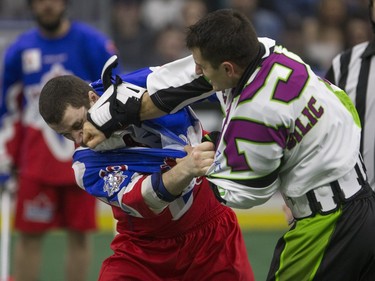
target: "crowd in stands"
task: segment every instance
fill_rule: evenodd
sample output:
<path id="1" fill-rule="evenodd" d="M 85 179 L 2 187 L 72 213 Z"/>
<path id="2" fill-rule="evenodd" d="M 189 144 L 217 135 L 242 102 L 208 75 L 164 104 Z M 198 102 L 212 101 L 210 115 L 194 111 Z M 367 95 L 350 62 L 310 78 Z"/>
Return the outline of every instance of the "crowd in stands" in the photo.
<path id="1" fill-rule="evenodd" d="M 231 8 L 239 10 L 248 15 L 260 36 L 270 37 L 287 48 L 303 57 L 317 72 L 324 74 L 331 62 L 333 57 L 344 49 L 369 39 L 372 33 L 368 20 L 368 0 L 285 0 L 281 1 L 273 0 L 223 0 L 219 1 L 201 0 L 114 0 L 110 20 L 110 30 L 120 52 L 125 69 L 131 69 L 147 65 L 161 64 L 183 56 L 188 53 L 184 45 L 184 35 L 185 27 L 193 23 L 206 13 L 219 8 Z"/>
<path id="2" fill-rule="evenodd" d="M 197 21 L 200 17 L 208 12 L 221 8 L 231 8 L 240 10 L 251 19 L 260 37 L 270 37 L 290 50 L 297 53 L 319 73 L 325 73 L 330 64 L 333 57 L 341 51 L 358 43 L 368 40 L 372 35 L 368 19 L 368 0 L 251 0 L 111 0 L 107 11 L 99 1 L 87 1 L 94 6 L 84 5 L 85 0 L 69 3 L 81 11 L 72 14 L 81 21 L 80 15 L 88 15 L 93 18 L 107 21 L 107 31 L 114 40 L 119 50 L 121 61 L 126 71 L 149 65 L 158 65 L 182 57 L 188 53 L 184 45 L 185 27 Z M 25 11 L 15 7 L 13 17 L 25 16 Z M 0 0 L 0 7 L 5 7 L 8 0 Z M 26 0 L 11 0 L 23 4 Z M 86 13 L 81 13 L 83 5 L 86 9 Z M 0 18 L 5 17 L 4 12 L 0 13 Z M 13 16 L 8 12 L 7 17 Z"/>

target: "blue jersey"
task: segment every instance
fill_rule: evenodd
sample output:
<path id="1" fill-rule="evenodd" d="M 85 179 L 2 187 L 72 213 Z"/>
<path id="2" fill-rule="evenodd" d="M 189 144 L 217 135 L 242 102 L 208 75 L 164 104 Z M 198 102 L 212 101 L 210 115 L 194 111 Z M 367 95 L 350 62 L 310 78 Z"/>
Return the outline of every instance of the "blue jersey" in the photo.
<path id="1" fill-rule="evenodd" d="M 108 58 L 115 54 L 115 49 L 111 40 L 91 27 L 83 23 L 73 22 L 68 33 L 59 38 L 50 39 L 43 37 L 37 28 L 32 29 L 20 35 L 16 40 L 5 52 L 2 92 L 0 104 L 0 128 L 2 135 L 0 142 L 0 157 L 3 166 L 18 165 L 22 174 L 53 184 L 70 184 L 75 182 L 71 168 L 71 157 L 74 150 L 74 144 L 70 141 L 63 138 L 50 129 L 39 114 L 38 103 L 40 91 L 47 81 L 54 77 L 69 74 L 73 74 L 89 82 L 93 81 L 99 77 L 103 66 Z M 48 164 L 49 173 L 44 172 Z M 7 168 L 1 168 L 2 172 L 6 172 Z"/>
<path id="2" fill-rule="evenodd" d="M 116 133 L 102 144 L 99 152 L 88 149 L 78 149 L 73 156 L 74 168 L 78 184 L 90 194 L 111 205 L 119 206 L 130 215 L 143 218 L 142 212 L 133 206 L 135 202 L 127 203 L 126 197 L 137 188 L 133 188 L 142 177 L 142 175 L 156 173 L 170 168 L 175 158 L 183 158 L 186 154 L 183 150 L 185 145 L 190 144 L 194 145 L 200 141 L 202 134 L 201 125 L 191 109 L 186 107 L 173 114 L 143 122 L 141 127 L 129 126 L 126 130 Z M 185 189 L 182 197 L 170 204 L 174 211 L 172 217 L 180 217 L 189 207 L 193 200 L 193 183 Z M 145 86 L 148 75 L 152 72 L 148 67 L 132 73 L 121 75 L 123 81 L 134 84 L 141 87 Z M 90 83 L 98 95 L 102 95 L 104 90 L 101 80 Z M 130 144 L 125 141 L 129 137 L 133 140 Z"/>

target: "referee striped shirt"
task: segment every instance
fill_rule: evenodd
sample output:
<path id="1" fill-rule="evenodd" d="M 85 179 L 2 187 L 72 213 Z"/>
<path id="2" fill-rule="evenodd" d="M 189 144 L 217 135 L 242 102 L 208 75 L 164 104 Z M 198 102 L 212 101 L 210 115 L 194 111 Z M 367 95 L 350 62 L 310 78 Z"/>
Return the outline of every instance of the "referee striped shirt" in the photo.
<path id="1" fill-rule="evenodd" d="M 326 75 L 326 79 L 346 91 L 355 105 L 362 123 L 361 148 L 361 152 L 363 156 L 367 170 L 370 185 L 375 189 L 375 40 L 359 44 L 345 51 L 334 58 L 331 66 Z"/>

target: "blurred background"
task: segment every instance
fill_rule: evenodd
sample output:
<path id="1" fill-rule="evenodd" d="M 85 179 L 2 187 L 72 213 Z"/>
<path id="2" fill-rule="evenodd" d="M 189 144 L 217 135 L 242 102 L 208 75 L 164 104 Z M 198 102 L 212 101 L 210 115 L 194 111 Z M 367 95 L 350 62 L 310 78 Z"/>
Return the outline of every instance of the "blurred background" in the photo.
<path id="1" fill-rule="evenodd" d="M 184 35 L 185 27 L 193 23 L 203 15 L 218 8 L 232 8 L 237 9 L 246 14 L 253 23 L 260 37 L 265 36 L 270 37 L 305 59 L 316 71 L 324 73 L 334 56 L 342 50 L 355 44 L 370 39 L 371 31 L 368 20 L 368 0 L 254 0 L 113 0 L 109 1 L 91 0 L 69 1 L 69 13 L 70 18 L 84 21 L 98 28 L 113 38 L 116 44 L 125 70 L 131 70 L 149 65 L 158 65 L 182 57 L 188 53 L 184 45 Z M 0 0 L 0 52 L 18 34 L 33 24 L 25 0 Z"/>
<path id="2" fill-rule="evenodd" d="M 192 24 L 208 12 L 221 8 L 230 8 L 237 9 L 248 15 L 260 37 L 270 37 L 285 47 L 301 56 L 319 74 L 323 76 L 328 69 L 334 56 L 347 48 L 371 38 L 372 34 L 368 19 L 368 0 L 224 0 L 75 0 L 69 2 L 69 18 L 89 23 L 109 35 L 115 42 L 123 69 L 127 72 L 142 67 L 162 64 L 182 57 L 189 54 L 184 44 L 184 34 L 186 26 Z M 245 211 L 236 210 L 247 244 L 250 258 L 257 280 L 265 280 L 273 249 L 279 237 L 288 227 L 281 208 L 283 200 L 277 193 L 267 204 Z M 4 49 L 19 34 L 34 25 L 25 0 L 0 0 L 0 59 L 2 59 Z M 100 231 L 91 235 L 95 245 L 89 280 L 96 280 L 102 260 L 111 254 L 109 244 L 113 237 L 113 222 L 109 207 L 99 203 L 98 222 L 100 226 Z M 65 245 L 64 234 L 57 232 L 49 236 L 44 246 L 43 281 L 63 281 L 62 257 Z M 208 130 L 220 129 L 221 115 L 218 106 L 208 103 L 202 103 L 194 107 L 204 126 Z M 12 234 L 12 244 L 18 235 Z M 51 273 L 55 278 L 50 279 Z"/>

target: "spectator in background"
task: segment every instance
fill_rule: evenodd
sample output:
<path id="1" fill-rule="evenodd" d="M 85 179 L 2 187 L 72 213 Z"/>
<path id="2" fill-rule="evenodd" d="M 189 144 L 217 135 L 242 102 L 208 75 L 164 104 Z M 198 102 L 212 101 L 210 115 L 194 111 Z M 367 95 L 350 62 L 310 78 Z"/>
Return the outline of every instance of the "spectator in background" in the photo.
<path id="1" fill-rule="evenodd" d="M 112 13 L 110 25 L 113 38 L 119 50 L 121 63 L 126 72 L 142 67 L 146 65 L 150 65 L 150 61 L 152 57 L 154 38 L 153 32 L 145 24 L 141 15 L 143 0 L 113 0 Z"/>
<path id="2" fill-rule="evenodd" d="M 348 22 L 346 28 L 345 44 L 346 48 L 350 48 L 354 46 L 369 40 L 371 37 L 371 29 L 368 23 L 368 20 L 366 20 L 360 17 L 354 17 L 356 18 L 351 18 Z"/>
<path id="3" fill-rule="evenodd" d="M 317 73 L 320 74 L 327 70 L 333 57 L 344 48 L 346 22 L 348 18 L 348 10 L 344 0 L 320 0 L 317 6 L 315 16 L 304 18 L 302 24 L 302 31 L 304 46 L 304 51 L 303 55 L 306 60 Z"/>
<path id="4" fill-rule="evenodd" d="M 176 23 L 167 25 L 160 30 L 157 34 L 154 44 L 154 52 L 150 61 L 152 65 L 161 65 L 168 62 L 176 60 L 180 58 L 184 57 L 190 53 L 187 49 L 185 45 L 185 28 L 195 23 L 207 13 L 207 7 L 203 0 L 186 0 L 179 13 L 181 15 L 180 20 Z"/>
<path id="5" fill-rule="evenodd" d="M 164 8 L 168 1 L 151 1 L 123 0 L 115 0 L 112 7 L 111 28 L 116 45 L 118 46 L 122 65 L 126 71 L 134 70 L 142 67 L 146 65 L 160 65 L 173 60 L 186 56 L 188 52 L 184 42 L 185 32 L 184 28 L 194 23 L 207 13 L 207 6 L 203 0 L 197 0 L 175 1 L 165 11 Z M 164 12 L 173 8 L 173 16 L 164 16 Z M 152 23 L 154 15 L 157 21 L 161 21 L 156 24 Z M 142 17 L 150 12 L 151 16 Z M 155 12 L 163 10 L 162 12 Z"/>
<path id="6" fill-rule="evenodd" d="M 211 12 L 218 9 L 225 8 L 226 6 L 226 1 L 228 0 L 203 0 L 205 3 L 207 7 L 207 12 Z"/>
<path id="7" fill-rule="evenodd" d="M 86 281 L 90 259 L 89 231 L 96 230 L 96 219 L 95 215 L 96 201 L 77 186 L 71 166 L 71 161 L 74 145 L 51 130 L 39 115 L 38 108 L 39 93 L 45 82 L 54 77 L 66 74 L 74 74 L 87 81 L 97 79 L 106 60 L 115 53 L 113 42 L 104 35 L 86 24 L 70 21 L 65 15 L 67 7 L 67 0 L 29 0 L 28 4 L 37 25 L 19 36 L 5 51 L 2 79 L 0 119 L 0 173 L 3 178 L 10 178 L 13 169 L 17 177 L 18 185 L 15 222 L 15 229 L 20 232 L 16 241 L 13 266 L 15 281 L 31 281 L 40 280 L 41 257 L 43 237 L 54 228 L 61 228 L 67 231 L 67 241 L 66 274 L 64 281 Z M 51 275 L 48 280 L 54 280 Z"/>
<path id="8" fill-rule="evenodd" d="M 269 10 L 264 9 L 259 7 L 258 0 L 228 0 L 228 7 L 238 11 L 246 15 L 250 20 L 254 26 L 255 29 L 260 37 L 268 37 L 272 38 L 278 42 L 282 39 L 282 37 L 284 30 L 284 23 L 282 19 L 275 13 Z"/>
<path id="9" fill-rule="evenodd" d="M 24 0 L 0 0 L 0 19 L 9 19 L 13 18 L 22 19 L 26 18 L 28 15 L 26 8 L 25 10 Z"/>
<path id="10" fill-rule="evenodd" d="M 208 8 L 204 0 L 186 0 L 185 3 L 182 8 L 182 20 L 183 20 L 182 24 L 185 28 L 191 25 L 196 23 L 202 17 L 207 14 Z"/>
<path id="11" fill-rule="evenodd" d="M 359 16 L 368 15 L 368 0 L 345 0 L 345 2 L 348 8 L 348 10 L 351 16 Z"/>
<path id="12" fill-rule="evenodd" d="M 162 65 L 168 62 L 176 60 L 190 54 L 185 45 L 185 34 L 183 29 L 179 26 L 174 25 L 170 25 L 165 27 L 159 31 L 157 36 L 155 40 L 153 56 L 151 65 Z"/>
<path id="13" fill-rule="evenodd" d="M 154 31 L 160 31 L 165 27 L 171 24 L 177 24 L 181 22 L 181 11 L 185 1 L 183 0 L 144 0 L 142 7 L 142 17 L 144 22 L 146 23 L 147 27 Z"/>
<path id="14" fill-rule="evenodd" d="M 287 25 L 293 25 L 297 23 L 297 22 L 301 22 L 302 18 L 306 17 L 310 17 L 315 15 L 315 8 L 317 1 L 315 0 L 282 0 L 284 1 L 276 0 L 263 0 L 259 2 L 259 7 L 272 11 L 279 15 Z"/>
<path id="15" fill-rule="evenodd" d="M 315 7 L 317 2 L 316 0 L 285 0 L 281 1 L 277 0 L 263 0 L 259 2 L 259 7 L 264 8 L 262 9 L 270 10 L 279 15 L 284 25 L 284 32 L 282 33 L 280 43 L 291 51 L 295 53 L 300 54 L 303 56 L 305 47 L 301 26 L 303 21 L 306 17 L 314 17 L 316 11 Z"/>
<path id="16" fill-rule="evenodd" d="M 355 4 L 348 0 L 320 0 L 316 7 L 316 13 L 311 17 L 304 18 L 302 24 L 302 30 L 304 46 L 303 56 L 313 68 L 317 72 L 322 76 L 328 70 L 335 55 L 343 50 L 361 42 L 365 41 L 369 39 L 370 32 L 363 19 L 363 8 L 360 1 Z"/>

